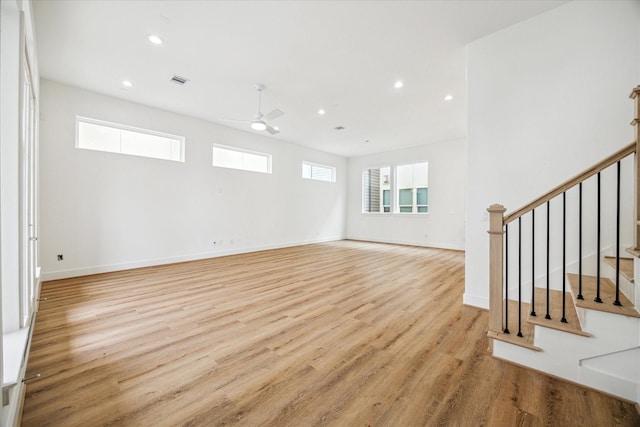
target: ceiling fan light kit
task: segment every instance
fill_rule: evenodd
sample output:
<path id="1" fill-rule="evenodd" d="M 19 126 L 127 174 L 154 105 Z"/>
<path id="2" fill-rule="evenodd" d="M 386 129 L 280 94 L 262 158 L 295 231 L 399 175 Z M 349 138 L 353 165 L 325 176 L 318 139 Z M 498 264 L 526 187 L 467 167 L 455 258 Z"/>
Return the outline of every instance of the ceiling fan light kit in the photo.
<path id="1" fill-rule="evenodd" d="M 276 108 L 264 116 L 261 112 L 261 93 L 265 88 L 264 84 L 256 83 L 255 88 L 258 94 L 258 110 L 253 119 L 251 120 L 238 120 L 221 118 L 220 120 L 238 122 L 249 123 L 252 129 L 258 131 L 266 131 L 272 135 L 278 134 L 280 131 L 277 127 L 271 126 L 268 122 L 276 119 L 284 115 L 284 112 Z"/>
<path id="2" fill-rule="evenodd" d="M 251 123 L 251 128 L 258 131 L 262 131 L 267 129 L 267 127 L 266 123 L 261 120 L 256 120 Z"/>

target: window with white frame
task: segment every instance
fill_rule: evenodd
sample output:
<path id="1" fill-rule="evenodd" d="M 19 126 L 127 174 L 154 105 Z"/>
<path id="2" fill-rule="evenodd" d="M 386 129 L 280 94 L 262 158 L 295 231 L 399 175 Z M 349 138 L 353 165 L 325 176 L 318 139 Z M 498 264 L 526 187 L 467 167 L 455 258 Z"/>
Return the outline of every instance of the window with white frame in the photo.
<path id="1" fill-rule="evenodd" d="M 404 213 L 428 213 L 428 165 L 426 161 L 418 163 L 396 166 L 396 181 L 398 208 L 397 212 Z"/>
<path id="2" fill-rule="evenodd" d="M 185 138 L 180 136 L 98 120 L 76 116 L 76 147 L 84 149 L 131 155 L 151 158 L 184 162 L 184 150 Z"/>
<path id="3" fill-rule="evenodd" d="M 257 152 L 233 147 L 213 144 L 213 166 L 218 167 L 242 170 L 256 172 L 267 173 L 271 174 L 271 154 Z"/>
<path id="4" fill-rule="evenodd" d="M 387 166 L 383 167 L 366 169 L 363 173 L 363 212 L 371 213 L 380 212 L 391 212 L 391 167 Z"/>
<path id="5" fill-rule="evenodd" d="M 302 177 L 308 179 L 331 182 L 336 182 L 336 168 L 331 166 L 324 165 L 303 161 L 302 164 Z"/>
<path id="6" fill-rule="evenodd" d="M 364 169 L 363 174 L 363 191 L 362 195 L 363 205 L 363 212 L 368 213 L 380 212 L 385 213 L 428 213 L 428 162 L 420 162 L 420 163 Z"/>

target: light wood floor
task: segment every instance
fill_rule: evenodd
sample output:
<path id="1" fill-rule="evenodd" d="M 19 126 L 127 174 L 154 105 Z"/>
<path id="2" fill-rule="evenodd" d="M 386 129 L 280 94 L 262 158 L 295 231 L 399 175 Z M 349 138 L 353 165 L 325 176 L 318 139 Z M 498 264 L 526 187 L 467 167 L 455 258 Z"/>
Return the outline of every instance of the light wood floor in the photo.
<path id="1" fill-rule="evenodd" d="M 211 426 L 234 425 L 259 426 L 421 426 L 425 425 L 486 426 L 640 426 L 640 418 L 633 405 L 491 358 L 486 351 L 488 312 L 461 305 L 464 282 L 464 254 L 459 252 L 348 241 L 341 241 L 44 283 L 33 339 L 27 376 L 41 373 L 41 378 L 28 384 L 23 415 L 23 426 Z"/>

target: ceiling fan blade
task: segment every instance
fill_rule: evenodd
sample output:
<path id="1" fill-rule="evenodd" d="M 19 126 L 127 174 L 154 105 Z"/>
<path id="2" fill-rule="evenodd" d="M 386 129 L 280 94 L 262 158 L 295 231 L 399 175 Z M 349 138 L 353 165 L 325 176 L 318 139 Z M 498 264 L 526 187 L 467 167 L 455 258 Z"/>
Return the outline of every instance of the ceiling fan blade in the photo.
<path id="1" fill-rule="evenodd" d="M 276 109 L 265 115 L 264 114 L 264 119 L 269 120 L 269 121 L 274 120 L 284 115 L 285 113 L 282 111 L 276 108 Z"/>
<path id="2" fill-rule="evenodd" d="M 271 134 L 274 135 L 280 133 L 280 131 L 269 125 L 268 124 L 265 130 Z"/>

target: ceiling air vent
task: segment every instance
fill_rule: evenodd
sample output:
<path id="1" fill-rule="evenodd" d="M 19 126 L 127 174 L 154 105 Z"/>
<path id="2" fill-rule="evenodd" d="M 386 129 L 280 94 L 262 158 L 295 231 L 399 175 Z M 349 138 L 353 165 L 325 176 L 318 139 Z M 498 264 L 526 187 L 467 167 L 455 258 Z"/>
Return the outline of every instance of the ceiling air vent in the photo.
<path id="1" fill-rule="evenodd" d="M 187 83 L 189 80 L 189 79 L 179 76 L 175 75 L 169 80 L 172 82 L 179 85 L 183 85 Z"/>

